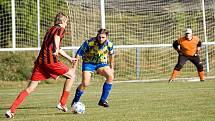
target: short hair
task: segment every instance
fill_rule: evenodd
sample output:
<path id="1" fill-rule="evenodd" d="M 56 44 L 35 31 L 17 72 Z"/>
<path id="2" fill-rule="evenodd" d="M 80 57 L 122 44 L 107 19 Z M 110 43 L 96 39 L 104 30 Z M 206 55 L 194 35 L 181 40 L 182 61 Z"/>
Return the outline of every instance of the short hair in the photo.
<path id="1" fill-rule="evenodd" d="M 104 29 L 100 29 L 99 28 L 98 33 L 97 35 L 104 34 L 106 34 L 107 37 L 109 33 L 108 30 Z"/>
<path id="2" fill-rule="evenodd" d="M 54 24 L 62 24 L 62 22 L 64 22 L 69 18 L 63 13 L 61 12 L 57 14 L 56 15 L 55 19 Z"/>

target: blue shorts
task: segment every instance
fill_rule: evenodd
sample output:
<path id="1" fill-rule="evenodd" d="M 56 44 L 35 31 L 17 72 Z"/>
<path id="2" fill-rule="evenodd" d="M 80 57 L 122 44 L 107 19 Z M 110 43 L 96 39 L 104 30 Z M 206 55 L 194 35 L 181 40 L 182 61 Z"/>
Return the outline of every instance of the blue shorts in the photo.
<path id="1" fill-rule="evenodd" d="M 85 71 L 89 71 L 93 72 L 100 68 L 108 66 L 108 64 L 104 63 L 97 64 L 87 63 L 83 63 L 82 66 L 82 72 Z"/>

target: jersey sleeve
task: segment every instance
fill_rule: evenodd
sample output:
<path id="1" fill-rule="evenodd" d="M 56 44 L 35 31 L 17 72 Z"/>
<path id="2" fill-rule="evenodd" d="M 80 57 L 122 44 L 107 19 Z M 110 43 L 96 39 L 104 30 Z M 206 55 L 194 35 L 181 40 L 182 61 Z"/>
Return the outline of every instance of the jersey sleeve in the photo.
<path id="1" fill-rule="evenodd" d="M 61 35 L 62 37 L 64 33 L 64 29 L 62 27 L 58 29 L 56 35 L 61 37 Z"/>
<path id="2" fill-rule="evenodd" d="M 197 45 L 197 47 L 201 47 L 202 46 L 202 42 L 200 40 Z"/>
<path id="3" fill-rule="evenodd" d="M 201 47 L 202 45 L 202 43 L 200 39 L 198 38 L 200 37 L 195 36 L 198 43 L 197 42 L 197 47 Z"/>
<path id="4" fill-rule="evenodd" d="M 83 55 L 87 50 L 89 47 L 89 46 L 87 41 L 85 41 L 81 46 L 76 53 L 76 55 L 83 56 Z"/>
<path id="5" fill-rule="evenodd" d="M 173 43 L 173 47 L 176 51 L 178 48 L 178 44 L 179 46 L 178 40 L 175 40 Z"/>

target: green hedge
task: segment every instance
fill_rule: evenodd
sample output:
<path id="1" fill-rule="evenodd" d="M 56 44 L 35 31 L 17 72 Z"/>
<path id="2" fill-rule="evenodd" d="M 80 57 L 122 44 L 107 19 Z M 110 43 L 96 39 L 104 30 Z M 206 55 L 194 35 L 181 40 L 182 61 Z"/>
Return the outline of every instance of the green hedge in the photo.
<path id="1" fill-rule="evenodd" d="M 36 57 L 35 56 L 35 52 L 1 52 L 0 55 L 1 59 L 0 60 L 0 69 L 1 67 L 0 74 L 1 72 L 0 80 L 3 81 L 9 81 L 7 80 L 14 81 L 18 81 L 29 80 L 31 75 L 33 64 L 34 61 Z"/>

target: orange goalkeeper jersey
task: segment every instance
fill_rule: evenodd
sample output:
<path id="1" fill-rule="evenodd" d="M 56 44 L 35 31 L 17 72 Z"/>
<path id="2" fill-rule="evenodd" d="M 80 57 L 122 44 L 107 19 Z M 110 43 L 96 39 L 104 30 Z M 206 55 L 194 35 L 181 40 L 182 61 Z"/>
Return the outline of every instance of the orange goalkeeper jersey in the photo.
<path id="1" fill-rule="evenodd" d="M 183 54 L 187 56 L 194 56 L 194 54 L 195 54 L 197 50 L 197 46 L 200 40 L 199 39 L 197 36 L 193 36 L 192 39 L 193 40 L 188 40 L 184 37 L 179 38 L 178 41 L 179 46 L 180 44 L 180 49 Z"/>

